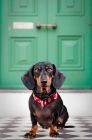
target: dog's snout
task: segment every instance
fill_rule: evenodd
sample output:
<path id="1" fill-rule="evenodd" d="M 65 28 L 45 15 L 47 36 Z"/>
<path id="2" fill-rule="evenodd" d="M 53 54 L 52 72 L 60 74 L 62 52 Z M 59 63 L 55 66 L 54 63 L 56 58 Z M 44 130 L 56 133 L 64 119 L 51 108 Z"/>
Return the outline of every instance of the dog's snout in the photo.
<path id="1" fill-rule="evenodd" d="M 46 84 L 47 82 L 47 80 L 46 75 L 42 75 L 41 78 L 41 82 L 42 84 Z"/>

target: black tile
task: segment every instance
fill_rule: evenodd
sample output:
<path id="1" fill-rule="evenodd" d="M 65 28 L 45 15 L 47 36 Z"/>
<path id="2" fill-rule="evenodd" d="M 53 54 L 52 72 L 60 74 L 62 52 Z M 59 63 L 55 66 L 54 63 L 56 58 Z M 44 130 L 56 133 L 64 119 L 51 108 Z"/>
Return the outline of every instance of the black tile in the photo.
<path id="1" fill-rule="evenodd" d="M 66 139 L 73 138 L 77 138 L 78 136 L 77 135 L 67 134 L 59 134 L 59 137 L 62 138 Z"/>
<path id="2" fill-rule="evenodd" d="M 15 128 L 19 126 L 1 126 L 0 128 L 3 128 L 1 129 L 6 128 L 6 129 L 9 128 Z"/>
<path id="3" fill-rule="evenodd" d="M 63 130 L 58 130 L 59 133 L 63 133 L 63 134 L 71 132 L 75 132 L 73 130 L 69 130 L 61 129 Z"/>
<path id="4" fill-rule="evenodd" d="M 87 129 L 89 130 L 82 130 L 82 132 L 92 133 L 92 129 Z"/>
<path id="5" fill-rule="evenodd" d="M 87 126 L 80 126 L 81 128 L 92 129 L 92 126 L 91 126 L 85 125 Z"/>
<path id="6" fill-rule="evenodd" d="M 85 135 L 85 137 L 91 137 L 92 139 L 92 134 L 90 135 Z"/>
<path id="7" fill-rule="evenodd" d="M 4 134 L 0 134 L 0 139 L 3 138 L 11 137 L 11 135 Z"/>
<path id="8" fill-rule="evenodd" d="M 1 131 L 0 129 L 0 133 L 6 133 L 15 132 L 15 130 L 3 129 Z"/>

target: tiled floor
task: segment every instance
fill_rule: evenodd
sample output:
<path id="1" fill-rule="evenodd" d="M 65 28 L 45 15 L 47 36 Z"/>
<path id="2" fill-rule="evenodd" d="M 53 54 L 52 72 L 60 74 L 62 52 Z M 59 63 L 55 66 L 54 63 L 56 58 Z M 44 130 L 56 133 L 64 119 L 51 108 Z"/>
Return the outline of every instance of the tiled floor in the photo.
<path id="1" fill-rule="evenodd" d="M 77 140 L 82 140 L 80 139 L 84 140 L 87 139 L 85 140 L 90 140 L 90 139 L 92 140 L 92 116 L 86 117 L 88 116 L 82 117 L 83 116 L 79 117 L 70 117 L 66 125 L 67 127 L 62 130 L 58 130 L 59 134 L 59 138 L 53 138 L 49 137 L 49 129 L 43 129 L 39 126 L 37 133 L 37 135 L 35 139 L 58 139 L 63 140 L 61 139 L 66 140 L 66 139 L 68 140 L 72 139 Z M 18 139 L 21 140 L 26 138 L 23 138 L 23 136 L 29 129 L 30 131 L 31 124 L 30 117 L 25 117 L 21 116 L 19 117 L 0 117 L 0 140 L 6 139 L 9 140 L 16 140 Z"/>

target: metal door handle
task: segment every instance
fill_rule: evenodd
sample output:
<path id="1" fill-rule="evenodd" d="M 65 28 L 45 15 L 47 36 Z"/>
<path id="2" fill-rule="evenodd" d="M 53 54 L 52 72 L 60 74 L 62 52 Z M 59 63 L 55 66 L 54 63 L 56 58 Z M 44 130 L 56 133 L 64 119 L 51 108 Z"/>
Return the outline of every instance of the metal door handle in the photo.
<path id="1" fill-rule="evenodd" d="M 36 26 L 39 30 L 41 27 L 52 27 L 54 29 L 58 28 L 57 27 L 56 23 L 48 24 L 43 24 L 39 22 L 36 24 Z"/>

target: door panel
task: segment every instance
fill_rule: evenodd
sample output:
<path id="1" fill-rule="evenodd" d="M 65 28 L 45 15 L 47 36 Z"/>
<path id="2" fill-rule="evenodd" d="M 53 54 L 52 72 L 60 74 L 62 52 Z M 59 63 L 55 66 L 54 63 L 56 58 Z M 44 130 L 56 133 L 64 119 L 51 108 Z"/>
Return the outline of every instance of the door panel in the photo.
<path id="1" fill-rule="evenodd" d="M 9 0 L 9 15 L 20 15 L 18 16 L 23 15 L 24 17 L 24 15 L 28 16 L 28 15 L 32 16 L 30 15 L 37 15 L 38 4 L 37 0 Z"/>
<path id="2" fill-rule="evenodd" d="M 84 48 L 82 44 L 83 42 L 83 38 L 84 40 L 83 36 L 77 35 L 71 35 L 73 36 L 69 35 L 71 36 L 67 35 L 69 36 L 65 35 L 67 36 L 63 35 L 65 36 L 58 36 L 58 63 L 59 69 L 66 70 L 83 70 L 84 68 L 84 54 L 81 52 L 84 52 Z"/>
<path id="3" fill-rule="evenodd" d="M 31 65 L 35 63 L 37 58 L 36 57 L 37 53 L 36 46 L 36 38 L 34 37 L 26 37 L 28 38 L 24 37 L 12 37 L 10 38 L 9 53 L 9 69 L 10 71 L 15 70 L 13 71 L 22 70 L 28 70 L 30 66 Z"/>
<path id="4" fill-rule="evenodd" d="M 92 70 L 91 61 L 91 47 L 89 38 L 90 38 L 91 31 L 89 27 L 89 23 L 91 22 L 91 16 L 90 18 L 91 12 L 91 8 L 87 9 L 87 7 L 90 7 L 91 0 L 86 1 L 82 0 L 56 0 L 49 0 L 48 3 L 49 8 L 48 11 L 48 23 L 50 23 L 54 22 L 57 24 L 57 28 L 55 32 L 53 34 L 49 29 L 48 38 L 48 60 L 56 64 L 57 67 L 66 75 L 66 79 L 65 82 L 63 86 L 65 88 L 91 88 L 91 68 Z M 52 13 L 51 10 L 51 6 L 49 5 L 52 5 Z M 52 4 L 53 1 L 53 6 Z M 52 42 L 52 46 L 51 44 Z"/>
<path id="5" fill-rule="evenodd" d="M 74 15 L 74 16 L 79 15 L 77 16 L 82 15 L 83 15 L 84 11 L 84 0 L 65 0 L 67 1 L 63 0 L 57 0 L 57 15 L 62 15 L 66 16 L 67 14 L 67 16 Z"/>

